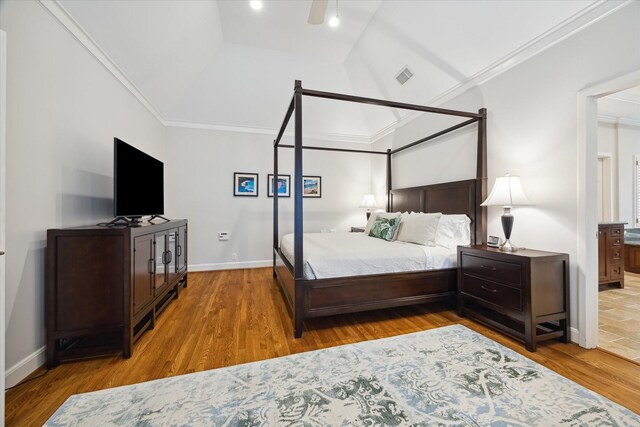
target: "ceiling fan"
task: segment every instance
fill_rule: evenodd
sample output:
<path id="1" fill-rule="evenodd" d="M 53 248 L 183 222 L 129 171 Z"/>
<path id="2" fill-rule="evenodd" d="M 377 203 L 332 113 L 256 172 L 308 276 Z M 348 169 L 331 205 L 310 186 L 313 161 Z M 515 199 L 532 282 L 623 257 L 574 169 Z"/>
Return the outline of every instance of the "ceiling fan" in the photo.
<path id="1" fill-rule="evenodd" d="M 312 25 L 319 25 L 324 23 L 328 4 L 328 0 L 313 0 L 311 6 L 308 18 L 308 23 Z M 338 5 L 337 0 L 336 1 L 336 11 L 335 15 L 331 17 L 329 21 L 329 25 L 333 27 L 337 26 L 339 24 Z"/>

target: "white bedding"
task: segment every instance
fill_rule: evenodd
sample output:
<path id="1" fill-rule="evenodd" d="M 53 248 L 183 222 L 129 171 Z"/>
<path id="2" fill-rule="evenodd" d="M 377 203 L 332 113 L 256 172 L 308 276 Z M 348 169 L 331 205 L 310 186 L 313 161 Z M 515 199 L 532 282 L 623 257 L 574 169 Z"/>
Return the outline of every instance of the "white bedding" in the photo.
<path id="1" fill-rule="evenodd" d="M 368 236 L 363 233 L 305 233 L 304 238 L 303 252 L 304 258 L 304 278 L 309 279 L 316 279 L 360 275 L 415 271 L 420 271 L 432 269 L 456 268 L 456 248 L 448 249 L 440 246 L 432 247 L 397 241 L 391 242 Z M 293 264 L 294 257 L 293 234 L 287 234 L 282 238 L 280 248 L 285 257 Z"/>

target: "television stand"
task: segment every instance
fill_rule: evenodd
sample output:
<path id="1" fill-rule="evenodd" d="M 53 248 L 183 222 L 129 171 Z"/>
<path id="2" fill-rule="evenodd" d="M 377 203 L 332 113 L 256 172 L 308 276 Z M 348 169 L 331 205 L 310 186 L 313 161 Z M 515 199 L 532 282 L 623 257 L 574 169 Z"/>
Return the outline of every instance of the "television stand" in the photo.
<path id="1" fill-rule="evenodd" d="M 170 302 L 178 298 L 187 285 L 188 220 L 176 220 L 159 224 L 142 223 L 139 227 L 123 226 L 106 227 L 92 226 L 47 230 L 47 279 L 45 304 L 47 345 L 47 363 L 50 368 L 64 361 L 98 356 L 120 351 L 126 359 L 132 355 L 134 344 L 144 332 L 159 326 L 156 320 Z"/>
<path id="2" fill-rule="evenodd" d="M 155 218 L 159 218 L 162 219 L 166 222 L 172 221 L 171 220 L 164 217 L 160 215 L 152 215 L 147 221 L 151 223 Z"/>

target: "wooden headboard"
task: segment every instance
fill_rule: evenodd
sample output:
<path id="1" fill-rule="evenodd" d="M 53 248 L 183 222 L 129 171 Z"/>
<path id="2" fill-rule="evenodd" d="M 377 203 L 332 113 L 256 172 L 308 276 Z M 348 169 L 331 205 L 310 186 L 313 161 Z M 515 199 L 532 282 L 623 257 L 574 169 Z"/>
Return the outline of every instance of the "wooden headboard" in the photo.
<path id="1" fill-rule="evenodd" d="M 474 179 L 392 190 L 390 192 L 390 202 L 391 212 L 423 212 L 427 213 L 440 212 L 444 214 L 466 214 L 471 220 L 471 244 L 478 244 L 486 242 L 486 208 L 479 206 L 482 202 L 482 190 L 483 178 Z"/>

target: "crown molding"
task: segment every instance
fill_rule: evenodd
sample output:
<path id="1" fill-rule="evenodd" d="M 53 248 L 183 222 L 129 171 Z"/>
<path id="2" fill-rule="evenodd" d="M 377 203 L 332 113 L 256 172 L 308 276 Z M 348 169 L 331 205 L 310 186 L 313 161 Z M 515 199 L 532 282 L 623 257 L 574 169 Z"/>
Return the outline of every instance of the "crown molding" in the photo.
<path id="1" fill-rule="evenodd" d="M 67 11 L 58 0 L 40 0 L 39 3 L 71 33 L 92 55 L 97 60 L 150 112 L 157 120 L 164 125 L 164 119 L 151 103 L 136 86 L 115 63 L 99 46 L 89 35 L 84 29 Z"/>
<path id="2" fill-rule="evenodd" d="M 626 117 L 621 117 L 603 114 L 599 114 L 597 119 L 599 123 L 605 123 L 617 125 L 625 125 L 629 126 L 640 127 L 640 120 L 632 118 Z"/>
<path id="3" fill-rule="evenodd" d="M 562 41 L 576 33 L 599 21 L 620 9 L 632 3 L 635 0 L 612 1 L 600 0 L 570 17 L 511 53 L 480 71 L 465 81 L 455 86 L 432 99 L 426 105 L 438 107 L 471 89 L 484 83 L 498 76 Z M 372 136 L 372 143 L 376 141 L 417 118 L 422 114 L 419 112 L 413 112 L 405 118 L 383 129 Z"/>
<path id="4" fill-rule="evenodd" d="M 89 51 L 91 55 L 107 69 L 164 127 L 175 127 L 258 134 L 277 135 L 278 129 L 259 128 L 242 126 L 166 120 L 143 94 L 142 92 L 126 75 L 88 33 L 71 15 L 58 0 L 39 0 L 40 4 Z M 340 142 L 363 143 L 369 144 L 373 141 L 370 136 L 366 135 L 323 133 L 304 133 L 304 137 Z M 292 135 L 292 133 L 285 133 L 285 135 Z"/>
<path id="5" fill-rule="evenodd" d="M 471 89 L 501 74 L 592 24 L 633 2 L 633 0 L 615 1 L 599 0 L 503 58 L 490 65 L 463 82 L 429 101 L 426 105 L 439 106 Z M 166 121 L 157 110 L 138 88 L 68 12 L 58 0 L 39 0 L 40 4 L 55 18 L 148 110 L 164 127 L 176 127 L 246 133 L 276 135 L 277 129 L 258 128 L 232 125 L 200 123 L 183 121 Z M 370 135 L 338 134 L 332 133 L 305 133 L 304 137 L 334 141 L 370 144 L 392 133 L 397 129 L 411 122 L 422 114 L 418 112 L 413 112 Z M 636 95 L 625 94 L 634 97 Z"/>
<path id="6" fill-rule="evenodd" d="M 623 92 L 618 92 L 614 94 L 607 96 L 608 99 L 610 99 L 623 102 L 631 103 L 640 105 L 640 95 L 638 95 L 622 91 Z"/>

